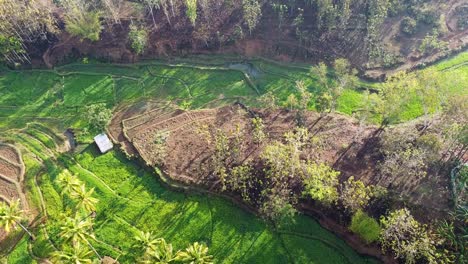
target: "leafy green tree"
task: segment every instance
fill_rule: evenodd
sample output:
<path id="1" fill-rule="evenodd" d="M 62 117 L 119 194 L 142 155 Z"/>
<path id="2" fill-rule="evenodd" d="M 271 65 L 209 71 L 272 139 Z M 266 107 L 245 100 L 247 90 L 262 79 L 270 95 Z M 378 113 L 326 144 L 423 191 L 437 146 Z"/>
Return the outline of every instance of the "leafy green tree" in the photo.
<path id="1" fill-rule="evenodd" d="M 317 163 L 308 162 L 303 169 L 304 196 L 305 195 L 313 199 L 328 205 L 334 202 L 338 199 L 338 193 L 337 189 L 338 183 L 338 177 L 340 174 L 340 172 L 334 170 L 326 164 L 322 163 L 317 164 Z"/>
<path id="2" fill-rule="evenodd" d="M 206 245 L 195 242 L 189 246 L 183 251 L 177 253 L 176 261 L 177 260 L 187 263 L 200 264 L 210 264 L 214 263 L 213 258 L 212 256 L 208 254 L 208 248 Z"/>
<path id="3" fill-rule="evenodd" d="M 197 17 L 197 0 L 185 0 L 186 8 L 186 14 L 190 21 L 191 21 L 192 25 L 195 25 Z"/>
<path id="4" fill-rule="evenodd" d="M 380 172 L 378 181 L 385 184 L 391 184 L 394 186 L 405 187 L 403 193 L 407 192 L 412 188 L 406 188 L 426 177 L 429 167 L 436 162 L 439 157 L 440 145 L 437 139 L 430 135 L 419 138 L 418 132 L 412 129 L 395 128 L 385 132 L 382 136 L 380 142 L 381 146 L 380 151 L 383 156 L 383 160 L 377 166 Z"/>
<path id="5" fill-rule="evenodd" d="M 327 65 L 323 62 L 321 62 L 316 66 L 312 67 L 310 70 L 311 75 L 317 77 L 317 80 L 320 86 L 321 87 L 319 87 L 321 91 L 329 91 L 330 89 L 329 84 L 328 69 Z"/>
<path id="6" fill-rule="evenodd" d="M 86 105 L 85 112 L 85 117 L 89 122 L 91 128 L 100 131 L 104 131 L 105 129 L 109 123 L 112 117 L 112 110 L 107 108 L 105 103 L 100 103 L 99 104 L 95 104 L 87 106 Z"/>
<path id="7" fill-rule="evenodd" d="M 8 233 L 18 225 L 31 237 L 34 238 L 34 237 L 30 232 L 21 222 L 24 218 L 24 211 L 20 207 L 20 199 L 10 202 L 10 204 L 3 202 L 0 203 L 0 226 L 4 228 L 7 233 Z"/>
<path id="8" fill-rule="evenodd" d="M 214 139 L 215 147 L 215 151 L 212 157 L 212 164 L 213 172 L 221 181 L 224 191 L 226 188 L 226 183 L 228 175 L 227 172 L 227 165 L 229 162 L 229 158 L 232 152 L 228 137 L 226 135 L 222 130 L 218 129 L 215 134 Z"/>
<path id="9" fill-rule="evenodd" d="M 403 258 L 405 262 L 410 264 L 415 263 L 419 260 L 424 260 L 430 263 L 436 263 L 438 256 L 436 252 L 435 241 L 425 225 L 420 224 L 410 213 L 408 209 L 404 208 L 399 210 L 393 211 L 387 216 L 383 216 L 380 221 L 382 226 L 382 229 L 380 241 L 384 250 L 391 250 L 397 258 Z"/>
<path id="10" fill-rule="evenodd" d="M 92 212 L 96 210 L 96 204 L 98 203 L 98 199 L 92 197 L 94 192 L 94 188 L 89 189 L 91 190 L 86 190 L 86 185 L 78 179 L 77 175 L 73 175 L 67 170 L 63 170 L 58 176 L 56 180 L 58 185 L 61 187 L 61 195 L 67 195 L 74 203 L 75 201 L 74 211 L 79 212 L 83 209 L 88 213 Z"/>
<path id="11" fill-rule="evenodd" d="M 320 28 L 324 28 L 322 29 L 328 30 L 336 26 L 336 20 L 338 15 L 337 8 L 334 4 L 332 0 L 316 0 L 318 12 L 317 13 L 317 19 L 319 27 Z"/>
<path id="12" fill-rule="evenodd" d="M 291 190 L 287 187 L 278 183 L 277 183 L 272 186 L 263 190 L 262 193 L 263 201 L 261 205 L 260 210 L 261 214 L 267 219 L 272 221 L 276 224 L 280 225 L 291 220 L 297 211 L 293 206 L 296 202 L 295 196 L 291 195 Z"/>
<path id="13" fill-rule="evenodd" d="M 76 36 L 83 40 L 87 39 L 91 41 L 97 41 L 100 39 L 100 35 L 102 28 L 101 22 L 100 20 L 101 12 L 97 10 L 93 10 L 90 3 L 82 0 L 66 0 L 61 2 L 65 9 L 66 10 L 64 19 L 65 23 L 65 28 L 71 35 Z"/>
<path id="14" fill-rule="evenodd" d="M 300 153 L 296 147 L 291 144 L 284 144 L 277 141 L 267 145 L 262 152 L 261 157 L 264 161 L 268 168 L 266 171 L 266 176 L 272 180 L 276 182 L 284 182 L 293 177 L 300 172 L 301 166 L 301 162 L 299 157 Z"/>
<path id="15" fill-rule="evenodd" d="M 242 0 L 243 13 L 244 19 L 249 29 L 250 34 L 255 28 L 259 22 L 261 18 L 262 14 L 261 5 L 260 1 L 256 0 Z"/>
<path id="16" fill-rule="evenodd" d="M 424 126 L 426 129 L 435 113 L 441 110 L 442 106 L 445 102 L 447 93 L 442 81 L 442 74 L 438 71 L 434 69 L 425 69 L 416 73 L 416 77 L 418 84 L 416 90 L 417 93 L 422 105 L 424 113 Z"/>
<path id="17" fill-rule="evenodd" d="M 418 49 L 419 51 L 420 52 L 426 55 L 430 54 L 435 51 L 443 50 L 447 48 L 448 44 L 447 42 L 438 39 L 439 35 L 439 31 L 438 33 L 437 30 L 433 30 L 432 34 L 427 34 L 421 42 L 421 43 Z"/>
<path id="18" fill-rule="evenodd" d="M 333 98 L 328 92 L 324 92 L 317 96 L 316 101 L 316 110 L 320 112 L 321 116 L 328 112 L 331 112 L 333 107 Z"/>
<path id="19" fill-rule="evenodd" d="M 299 105 L 297 98 L 294 94 L 290 94 L 287 98 L 285 104 L 290 110 L 292 110 L 298 107 L 298 103 Z"/>
<path id="20" fill-rule="evenodd" d="M 371 0 L 368 1 L 366 13 L 367 17 L 367 29 L 366 44 L 367 42 L 369 52 L 368 52 L 370 59 L 374 60 L 376 59 L 380 59 L 382 55 L 382 49 L 381 44 L 379 39 L 380 27 L 384 21 L 387 16 L 390 4 L 390 0 Z"/>
<path id="21" fill-rule="evenodd" d="M 278 107 L 277 103 L 278 101 L 277 97 L 271 92 L 269 92 L 262 95 L 262 96 L 258 98 L 259 103 L 265 108 L 272 110 L 276 110 Z"/>
<path id="22" fill-rule="evenodd" d="M 384 84 L 381 87 L 380 95 L 382 100 L 380 100 L 380 105 L 377 109 L 382 117 L 382 124 L 385 125 L 399 120 L 405 106 L 410 99 L 408 95 L 416 89 L 417 83 L 414 77 L 404 72 L 398 72 L 398 73 L 388 78 Z"/>
<path id="23" fill-rule="evenodd" d="M 256 144 L 260 144 L 261 143 L 265 140 L 266 136 L 265 130 L 265 126 L 263 122 L 263 119 L 259 117 L 256 117 L 252 119 L 251 120 L 253 128 L 252 134 L 253 140 Z"/>
<path id="24" fill-rule="evenodd" d="M 139 27 L 133 24 L 130 25 L 130 30 L 128 34 L 129 39 L 132 50 L 137 54 L 142 54 L 145 50 L 147 46 L 148 38 L 148 33 L 145 27 Z"/>
<path id="25" fill-rule="evenodd" d="M 230 176 L 227 181 L 230 189 L 235 191 L 239 191 L 244 201 L 250 201 L 249 192 L 253 188 L 254 180 L 253 170 L 251 166 L 247 165 L 241 165 L 232 168 L 230 172 Z"/>
<path id="26" fill-rule="evenodd" d="M 26 52 L 23 46 L 23 44 L 19 38 L 15 36 L 8 36 L 0 34 L 0 53 L 4 55 L 3 56 L 2 60 L 3 60 L 10 63 L 15 62 L 15 58 L 21 60 L 19 61 L 23 60 L 22 57 Z"/>
<path id="27" fill-rule="evenodd" d="M 367 206 L 372 196 L 372 189 L 370 186 L 366 186 L 363 182 L 359 180 L 355 180 L 352 175 L 348 180 L 343 183 L 339 197 L 340 200 L 344 207 L 352 212 L 355 212 Z"/>
<path id="28" fill-rule="evenodd" d="M 99 259 L 101 259 L 101 257 L 97 251 L 92 245 L 89 241 L 89 239 L 95 240 L 94 232 L 93 234 L 92 230 L 93 224 L 92 220 L 88 217 L 82 218 L 78 215 L 73 216 L 75 217 L 64 216 L 63 223 L 60 227 L 60 231 L 59 235 L 65 244 L 66 243 L 72 242 L 72 248 L 80 244 L 84 244 L 88 245 Z"/>
<path id="29" fill-rule="evenodd" d="M 304 82 L 302 81 L 297 81 L 296 84 L 296 89 L 299 91 L 300 99 L 298 104 L 300 109 L 303 110 L 307 110 L 310 102 L 313 96 L 307 89 L 307 88 Z"/>
<path id="30" fill-rule="evenodd" d="M 413 35 L 415 32 L 417 24 L 417 21 L 410 17 L 404 17 L 401 22 L 400 25 L 400 30 L 404 33 L 408 35 Z"/>
<path id="31" fill-rule="evenodd" d="M 337 100 L 342 94 L 345 89 L 350 89 L 355 87 L 358 81 L 357 74 L 357 70 L 354 69 L 346 59 L 341 58 L 335 60 L 333 65 L 335 76 L 335 80 L 333 84 L 330 88 L 330 93 L 332 97 L 331 109 L 332 111 L 336 110 L 337 106 Z"/>

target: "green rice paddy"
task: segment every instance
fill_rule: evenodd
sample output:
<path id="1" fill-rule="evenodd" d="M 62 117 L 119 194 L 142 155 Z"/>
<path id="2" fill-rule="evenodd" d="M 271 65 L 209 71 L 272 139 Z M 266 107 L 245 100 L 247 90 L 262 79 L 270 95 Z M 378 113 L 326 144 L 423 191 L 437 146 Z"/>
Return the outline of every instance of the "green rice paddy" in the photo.
<path id="1" fill-rule="evenodd" d="M 67 206 L 54 179 L 62 170 L 67 169 L 77 174 L 87 186 L 96 188 L 95 197 L 99 199 L 95 227 L 96 239 L 93 244 L 101 254 L 118 258 L 123 263 L 132 263 L 133 256 L 123 252 L 132 252 L 132 238 L 138 230 L 152 231 L 174 244 L 174 248 L 183 248 L 191 242 L 198 241 L 206 243 L 218 263 L 375 263 L 373 259 L 357 254 L 342 240 L 320 226 L 314 219 L 300 215 L 296 217 L 295 223 L 275 229 L 253 214 L 243 210 L 226 199 L 205 194 L 186 193 L 173 190 L 160 183 L 155 173 L 141 167 L 116 150 L 100 156 L 93 145 L 84 145 L 74 154 L 60 154 L 55 150 L 60 140 L 53 134 L 71 127 L 80 129 L 87 126 L 87 121 L 81 114 L 88 104 L 105 103 L 111 107 L 147 99 L 169 100 L 193 108 L 213 107 L 236 101 L 255 106 L 257 96 L 272 91 L 283 103 L 289 94 L 298 92 L 294 88 L 296 80 L 304 80 L 313 93 L 318 89 L 316 81 L 305 65 L 282 65 L 258 59 L 243 63 L 226 63 L 226 57 L 199 57 L 192 59 L 181 59 L 169 62 L 152 61 L 131 65 L 116 65 L 95 63 L 85 64 L 78 63 L 66 65 L 50 70 L 0 71 L 0 137 L 21 147 L 27 170 L 25 182 L 31 203 L 36 205 L 41 213 L 48 216 L 48 225 L 35 231 L 38 239 L 28 247 L 28 241 L 24 238 L 8 256 L 8 263 L 38 263 L 34 258 L 46 257 L 52 250 L 52 243 L 46 238 L 58 235 L 59 214 Z M 451 90 L 458 91 L 468 83 L 466 59 L 466 53 L 432 66 L 446 73 L 459 74 L 457 85 Z M 338 111 L 351 115 L 359 106 L 362 94 L 357 90 L 347 90 L 340 99 Z M 405 118 L 412 119 L 422 114 L 421 106 L 415 101 L 407 106 Z M 362 86 L 371 85 L 362 81 Z M 197 64 L 193 60 L 206 62 Z"/>

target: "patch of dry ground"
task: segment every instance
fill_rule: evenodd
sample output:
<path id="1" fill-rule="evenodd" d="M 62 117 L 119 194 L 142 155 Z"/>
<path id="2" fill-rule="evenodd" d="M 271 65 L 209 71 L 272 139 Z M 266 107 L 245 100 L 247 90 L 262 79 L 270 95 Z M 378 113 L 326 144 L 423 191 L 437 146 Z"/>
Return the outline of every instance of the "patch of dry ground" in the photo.
<path id="1" fill-rule="evenodd" d="M 184 183 L 202 185 L 208 188 L 216 188 L 218 182 L 211 175 L 210 164 L 214 150 L 214 137 L 217 130 L 221 131 L 232 139 L 239 130 L 241 141 L 240 161 L 257 161 L 263 147 L 253 143 L 251 120 L 252 116 L 259 116 L 263 119 L 268 136 L 267 141 L 284 140 L 284 133 L 293 130 L 297 123 L 297 111 L 279 110 L 272 111 L 261 109 L 248 110 L 238 105 L 227 106 L 215 109 L 207 109 L 191 111 L 176 110 L 173 106 L 147 105 L 146 109 L 138 112 L 132 107 L 116 114 L 109 130 L 115 142 L 120 144 L 128 151 L 128 145 L 133 146 L 132 154 L 137 154 L 150 166 L 157 166 L 155 137 L 159 131 L 170 132 L 166 142 L 167 154 L 164 160 L 163 170 L 173 179 Z M 449 199 L 446 181 L 441 180 L 439 176 L 429 177 L 416 181 L 412 179 L 379 179 L 378 163 L 383 159 L 379 153 L 379 137 L 382 131 L 376 126 L 360 126 L 356 120 L 339 114 L 330 114 L 323 116 L 315 112 L 304 113 L 303 124 L 314 138 L 314 143 L 304 149 L 302 158 L 328 164 L 341 172 L 341 182 L 352 175 L 368 184 L 378 184 L 398 193 L 405 193 L 410 202 L 421 206 L 429 210 L 443 211 L 447 208 Z M 409 187 L 407 182 L 411 182 Z"/>
<path id="2" fill-rule="evenodd" d="M 6 144 L 0 143 L 0 200 L 9 203 L 19 199 L 23 210 L 27 210 L 29 209 L 27 201 L 23 191 L 24 185 L 24 174 L 25 168 L 21 156 L 19 152 L 14 146 Z M 4 239 L 6 235 L 3 229 L 0 229 L 0 241 Z"/>

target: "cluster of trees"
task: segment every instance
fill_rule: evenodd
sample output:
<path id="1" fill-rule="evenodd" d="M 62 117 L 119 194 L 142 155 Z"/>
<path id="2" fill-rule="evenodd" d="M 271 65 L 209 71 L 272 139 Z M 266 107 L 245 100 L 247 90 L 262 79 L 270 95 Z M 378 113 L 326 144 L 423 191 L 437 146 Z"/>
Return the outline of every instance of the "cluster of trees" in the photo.
<path id="1" fill-rule="evenodd" d="M 413 34 L 417 25 L 422 24 L 433 25 L 437 33 L 431 34 L 422 42 L 421 47 L 426 52 L 443 47 L 443 42 L 438 41 L 437 37 L 446 30 L 438 11 L 424 1 L 410 0 L 393 1 L 389 0 L 342 0 L 336 1 L 324 0 L 302 1 L 270 0 L 266 1 L 252 0 L 215 1 L 211 0 L 139 0 L 135 2 L 143 7 L 132 12 L 145 12 L 142 17 L 140 14 L 130 17 L 133 26 L 129 28 L 129 46 L 138 54 L 143 53 L 148 44 L 148 38 L 153 29 L 161 26 L 159 16 L 164 17 L 169 27 L 185 18 L 193 27 L 193 39 L 204 40 L 207 45 L 209 39 L 216 38 L 221 42 L 244 37 L 244 31 L 253 32 L 258 26 L 264 13 L 272 11 L 277 14 L 278 28 L 287 25 L 295 29 L 297 37 L 301 43 L 313 45 L 318 37 L 332 35 L 339 38 L 346 38 L 350 29 L 355 29 L 359 32 L 365 32 L 369 56 L 374 61 L 388 61 L 391 55 L 380 42 L 380 28 L 387 16 L 408 13 L 401 24 L 401 30 L 406 34 Z M 0 47 L 5 60 L 12 62 L 20 62 L 29 61 L 25 44 L 47 38 L 48 34 L 58 34 L 55 7 L 60 7 L 58 13 L 63 12 L 63 21 L 67 32 L 84 40 L 96 41 L 100 39 L 101 32 L 107 24 L 110 29 L 113 24 L 121 24 L 123 19 L 128 19 L 123 7 L 131 7 L 122 0 L 54 0 L 54 5 L 44 6 L 43 2 L 38 0 L 24 1 L 5 0 L 0 3 Z M 242 14 L 231 31 L 225 32 L 211 31 L 210 18 L 221 10 L 231 13 L 238 9 Z M 306 23 L 304 16 L 313 17 L 314 21 Z"/>
<path id="2" fill-rule="evenodd" d="M 33 0 L 27 1 L 5 0 L 0 2 L 0 53 L 3 55 L 1 59 L 9 63 L 16 63 L 31 62 L 26 50 L 28 44 L 47 39 L 47 33 L 57 33 L 56 21 L 48 6 L 44 6 L 41 1 Z"/>
<path id="3" fill-rule="evenodd" d="M 315 91 L 312 93 L 305 83 L 304 81 L 297 81 L 296 84 L 297 93 L 291 93 L 283 104 L 291 110 L 295 109 L 299 111 L 299 115 L 301 115 L 303 111 L 308 110 L 313 105 L 318 112 L 324 114 L 336 111 L 338 104 L 338 98 L 342 95 L 344 90 L 357 88 L 358 83 L 357 70 L 353 68 L 347 60 L 343 58 L 339 58 L 334 61 L 330 68 L 324 62 L 320 62 L 317 66 L 313 66 L 310 70 L 312 79 L 317 79 L 318 86 L 315 87 Z M 277 99 L 270 93 L 263 96 L 259 101 L 266 107 L 271 108 L 277 103 Z"/>
<path id="4" fill-rule="evenodd" d="M 112 110 L 108 108 L 107 107 L 105 103 L 97 103 L 99 104 L 94 104 L 86 106 L 84 113 L 85 120 L 88 120 L 90 130 L 96 132 L 103 132 L 109 123 L 112 117 Z"/>
<path id="5" fill-rule="evenodd" d="M 64 170 L 56 177 L 56 183 L 61 189 L 62 200 L 65 207 L 62 214 L 58 217 L 56 222 L 47 221 L 45 225 L 58 226 L 58 233 L 54 234 L 54 232 L 49 233 L 48 243 L 52 242 L 51 247 L 53 251 L 49 257 L 58 263 L 95 263 L 95 259 L 101 261 L 102 257 L 93 245 L 95 243 L 99 243 L 93 231 L 93 228 L 96 215 L 96 208 L 99 200 L 93 197 L 94 192 L 94 188 L 88 189 L 84 183 L 75 175 L 68 170 Z M 190 245 L 185 249 L 174 252 L 172 245 L 166 242 L 164 238 L 155 237 L 153 233 L 140 231 L 136 233 L 134 240 L 134 248 L 135 252 L 123 252 L 135 258 L 135 263 L 188 263 L 213 264 L 213 257 L 209 255 L 207 246 L 196 242 Z M 19 226 L 34 239 L 32 232 L 24 225 L 26 218 L 25 212 L 21 210 L 19 201 L 14 201 L 9 204 L 2 202 L 0 205 L 0 227 L 2 227 L 8 232 Z M 49 229 L 54 231 L 54 227 Z"/>
<path id="6" fill-rule="evenodd" d="M 386 188 L 370 185 L 351 177 L 339 184 L 340 173 L 325 164 L 308 161 L 302 150 L 314 144 L 315 139 L 308 134 L 308 129 L 301 127 L 301 122 L 295 130 L 285 134 L 283 139 L 272 141 L 264 130 L 265 126 L 261 118 L 257 117 L 252 120 L 251 135 L 257 147 L 262 150 L 258 160 L 250 161 L 246 164 L 235 162 L 224 163 L 222 167 L 223 190 L 239 193 L 244 200 L 256 206 L 264 217 L 279 224 L 295 215 L 297 202 L 302 198 L 309 198 L 326 207 L 336 207 L 344 209 L 341 213 L 351 217 L 350 229 L 361 236 L 366 243 L 379 242 L 384 250 L 388 250 L 409 263 L 420 261 L 435 262 L 441 260 L 449 263 L 463 259 L 463 245 L 467 239 L 461 239 L 467 231 L 463 227 L 463 210 L 459 209 L 452 219 L 437 229 L 420 223 L 413 217 L 408 209 L 390 210 L 378 220 L 374 210 L 369 210 L 387 196 Z M 448 97 L 447 88 L 451 83 L 438 72 L 431 68 L 413 73 L 399 73 L 389 78 L 378 93 L 365 92 L 362 109 L 356 114 L 362 124 L 372 117 L 379 116 L 384 130 L 379 139 L 380 145 L 379 149 L 382 160 L 378 165 L 378 179 L 382 185 L 400 186 L 399 190 L 411 191 L 429 173 L 439 171 L 442 167 L 464 156 L 468 148 L 466 119 L 467 105 L 464 96 Z M 304 82 L 296 82 L 298 98 L 294 95 L 289 96 L 284 106 L 302 112 L 310 107 L 313 99 L 317 100 L 328 92 L 330 98 L 323 108 L 315 106 L 324 113 L 337 109 L 337 99 L 345 88 L 355 87 L 357 81 L 354 70 L 343 60 L 337 60 L 334 64 L 335 71 L 330 72 L 324 63 L 313 69 L 321 86 L 326 87 L 316 93 L 311 93 Z M 422 114 L 421 125 L 387 128 L 388 124 L 400 122 L 405 108 L 412 99 L 420 102 Z M 234 141 L 222 136 L 217 141 L 217 154 L 233 148 Z M 258 100 L 263 105 L 276 110 L 278 101 L 273 94 L 267 93 Z M 466 182 L 461 177 L 455 182 Z M 456 184 L 464 189 L 466 184 Z M 373 212 L 370 217 L 368 210 Z"/>
<path id="7" fill-rule="evenodd" d="M 151 232 L 139 231 L 135 237 L 136 243 L 134 247 L 137 252 L 138 257 L 135 263 L 189 263 L 210 264 L 214 263 L 212 256 L 208 254 L 208 248 L 206 245 L 196 242 L 190 245 L 186 249 L 175 252 L 174 251 L 172 244 L 166 242 L 165 238 L 158 238 Z"/>

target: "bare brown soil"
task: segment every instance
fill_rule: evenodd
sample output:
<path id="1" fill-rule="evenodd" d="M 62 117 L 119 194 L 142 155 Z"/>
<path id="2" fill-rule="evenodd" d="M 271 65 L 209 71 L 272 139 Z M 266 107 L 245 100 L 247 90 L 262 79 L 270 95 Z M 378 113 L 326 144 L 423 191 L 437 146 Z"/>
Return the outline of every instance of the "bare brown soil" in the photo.
<path id="1" fill-rule="evenodd" d="M 17 152 L 12 149 L 11 147 L 4 145 L 0 145 L 0 157 L 2 157 L 7 160 L 14 163 L 19 164 L 21 163 L 20 157 L 19 157 Z"/>
<path id="2" fill-rule="evenodd" d="M 23 189 L 24 165 L 19 152 L 15 147 L 5 144 L 0 143 L 0 201 L 5 201 L 3 202 L 9 203 L 16 200 L 20 199 L 20 204 L 23 210 L 28 210 L 29 208 Z M 0 229 L 0 241 L 6 237 L 6 234 L 3 229 Z"/>
<path id="3" fill-rule="evenodd" d="M 148 113 L 149 117 L 150 116 L 155 113 L 162 114 L 158 111 L 165 111 L 162 109 L 169 109 L 167 110 L 169 113 L 173 106 L 172 106 L 166 102 L 156 101 L 143 101 L 130 105 L 122 106 L 117 110 L 112 119 L 109 125 L 108 130 L 109 134 L 113 141 L 121 146 L 123 151 L 129 156 L 133 157 L 138 154 L 136 150 L 132 144 L 128 140 L 123 131 L 131 128 L 127 124 L 131 125 L 135 125 L 139 123 L 137 122 L 144 123 L 140 116 L 144 116 Z"/>
<path id="4" fill-rule="evenodd" d="M 0 156 L 0 174 L 12 180 L 13 181 L 20 181 L 21 173 L 21 169 L 19 166 L 15 165 L 8 161 L 4 159 Z"/>
<path id="5" fill-rule="evenodd" d="M 252 114 L 260 116 L 264 121 L 268 135 L 267 141 L 284 140 L 284 133 L 293 130 L 296 125 L 297 111 L 280 110 L 272 111 L 261 109 L 254 109 L 250 113 L 241 107 L 235 105 L 212 109 L 189 111 L 176 110 L 172 107 L 140 103 L 145 109 L 130 107 L 116 114 L 109 129 L 114 141 L 123 145 L 125 149 L 132 148 L 132 154 L 141 157 L 149 166 L 156 166 L 157 161 L 155 137 L 159 131 L 170 132 L 166 143 L 167 155 L 164 160 L 164 170 L 172 179 L 185 183 L 202 185 L 208 188 L 216 188 L 219 183 L 211 177 L 210 164 L 214 150 L 214 136 L 219 129 L 233 139 L 236 130 L 241 132 L 241 161 L 254 161 L 258 159 L 263 147 L 253 143 L 251 119 Z M 383 159 L 379 153 L 379 137 L 382 131 L 378 127 L 370 126 L 360 126 L 356 120 L 339 114 L 330 114 L 323 116 L 315 112 L 305 112 L 303 120 L 304 125 L 314 137 L 314 143 L 303 150 L 302 158 L 328 164 L 341 172 L 341 182 L 352 176 L 368 184 L 380 185 L 404 197 L 407 201 L 422 208 L 421 218 L 430 220 L 426 212 L 443 212 L 448 208 L 449 198 L 446 179 L 441 176 L 432 175 L 422 179 L 403 178 L 392 179 L 379 177 L 378 163 Z"/>

